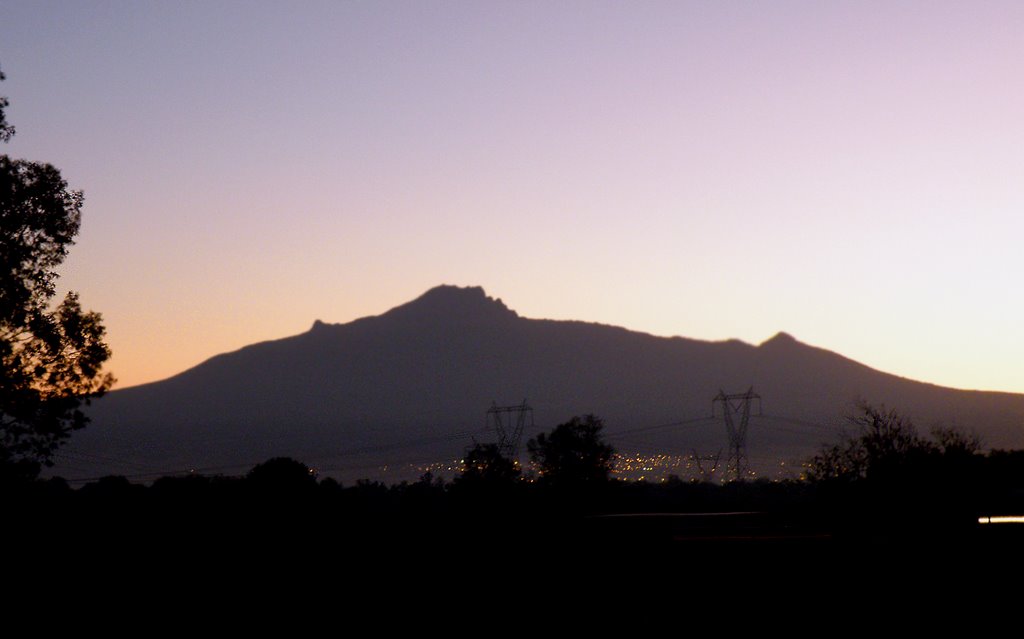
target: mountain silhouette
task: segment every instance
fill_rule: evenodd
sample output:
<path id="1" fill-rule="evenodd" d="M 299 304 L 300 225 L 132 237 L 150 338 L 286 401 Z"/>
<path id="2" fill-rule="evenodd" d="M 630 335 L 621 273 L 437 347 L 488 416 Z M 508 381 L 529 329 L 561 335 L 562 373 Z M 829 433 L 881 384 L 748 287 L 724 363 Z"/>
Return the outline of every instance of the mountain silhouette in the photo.
<path id="1" fill-rule="evenodd" d="M 1011 448 L 1024 446 L 1024 395 L 950 389 L 886 374 L 781 333 L 757 346 L 734 340 L 712 342 L 676 337 L 661 337 L 597 323 L 523 318 L 479 287 L 438 286 L 410 302 L 378 315 L 336 325 L 317 320 L 305 333 L 224 353 L 166 380 L 111 392 L 90 407 L 91 425 L 73 436 L 52 472 L 70 478 L 120 474 L 143 479 L 184 471 L 237 474 L 270 457 L 293 456 L 347 482 L 410 463 L 458 459 L 473 441 L 495 441 L 495 433 L 486 431 L 486 412 L 493 402 L 507 406 L 527 400 L 535 412 L 523 440 L 579 414 L 593 413 L 605 419 L 607 436 L 620 451 L 675 454 L 712 453 L 727 448 L 724 421 L 710 419 L 714 395 L 754 390 L 762 398 L 748 429 L 748 452 L 752 466 L 767 474 L 781 461 L 801 460 L 835 438 L 860 399 L 894 408 L 911 417 L 923 433 L 936 424 L 974 429 L 990 448 Z"/>

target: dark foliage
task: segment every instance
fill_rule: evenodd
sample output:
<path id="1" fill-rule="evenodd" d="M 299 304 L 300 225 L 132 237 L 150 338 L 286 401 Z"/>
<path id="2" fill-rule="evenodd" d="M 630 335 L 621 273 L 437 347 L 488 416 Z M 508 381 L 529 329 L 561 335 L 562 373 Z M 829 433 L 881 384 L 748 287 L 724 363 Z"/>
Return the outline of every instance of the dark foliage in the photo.
<path id="1" fill-rule="evenodd" d="M 56 308 L 52 308 L 58 267 L 65 258 L 81 223 L 82 192 L 69 190 L 59 171 L 49 164 L 13 159 L 0 155 L 0 468 L 0 479 L 35 477 L 42 465 L 50 465 L 56 449 L 75 431 L 89 422 L 80 407 L 110 388 L 114 378 L 100 370 L 111 354 L 104 341 L 105 330 L 98 313 L 84 311 L 76 293 L 70 292 Z M 0 101 L 0 140 L 7 141 L 14 132 L 3 115 L 6 99 Z"/>
<path id="2" fill-rule="evenodd" d="M 841 481 L 846 482 L 860 480 L 888 481 L 918 477 L 944 466 L 966 463 L 980 452 L 981 442 L 977 436 L 954 429 L 936 429 L 931 439 L 920 436 L 910 420 L 896 411 L 861 403 L 858 408 L 861 414 L 849 417 L 854 431 L 844 433 L 839 443 L 827 446 L 805 464 L 808 481 Z"/>
<path id="3" fill-rule="evenodd" d="M 462 473 L 456 480 L 457 485 L 484 485 L 495 486 L 512 484 L 520 478 L 521 472 L 517 464 L 512 460 L 502 455 L 497 444 L 477 444 L 464 456 Z"/>
<path id="4" fill-rule="evenodd" d="M 930 438 L 919 435 L 910 420 L 897 412 L 861 403 L 860 414 L 849 419 L 855 430 L 845 434 L 839 443 L 827 447 L 806 463 L 806 479 L 816 488 L 820 514 L 829 513 L 832 527 L 860 537 L 882 536 L 912 538 L 928 535 L 934 537 L 960 535 L 975 528 L 978 515 L 994 505 L 988 498 L 1003 491 L 989 476 L 992 465 L 980 452 L 981 442 L 976 436 L 953 429 L 936 429 Z M 1003 495 L 996 500 L 1005 507 L 1010 503 Z"/>
<path id="5" fill-rule="evenodd" d="M 887 569 L 905 563 L 907 549 L 941 548 L 943 560 L 991 561 L 1019 548 L 1024 528 L 968 525 L 979 516 L 964 505 L 992 514 L 1019 513 L 1024 502 L 1024 460 L 1020 451 L 994 452 L 988 456 L 973 455 L 972 482 L 927 483 L 928 491 L 898 489 L 896 502 L 876 482 L 733 482 L 725 485 L 667 480 L 662 482 L 602 481 L 600 490 L 540 482 L 514 482 L 511 489 L 460 490 L 426 474 L 417 482 L 389 485 L 365 480 L 344 488 L 331 479 L 316 481 L 301 463 L 285 459 L 257 466 L 270 487 L 292 486 L 284 491 L 257 489 L 249 477 L 189 476 L 162 479 L 147 487 L 120 477 L 107 477 L 74 491 L 61 481 L 33 482 L 7 494 L 8 524 L 3 533 L 22 556 L 66 558 L 68 553 L 41 552 L 71 537 L 86 556 L 97 558 L 89 570 L 110 570 L 111 561 L 125 569 L 183 572 L 265 571 L 301 566 L 305 585 L 311 578 L 359 575 L 394 576 L 396 565 L 415 575 L 442 573 L 470 561 L 469 584 L 483 584 L 481 576 L 495 561 L 493 554 L 511 549 L 559 567 L 559 574 L 573 574 L 573 564 L 608 569 L 614 556 L 634 571 L 638 557 L 650 557 L 655 565 L 680 570 L 722 570 L 724 561 L 748 568 L 768 560 L 779 570 L 811 569 L 830 558 L 865 559 Z M 893 505 L 904 507 L 909 500 L 951 515 L 921 519 L 894 519 Z"/>
<path id="6" fill-rule="evenodd" d="M 604 442 L 601 435 L 603 424 L 601 419 L 593 415 L 573 417 L 570 421 L 559 425 L 549 434 L 542 433 L 529 441 L 527 446 L 532 459 L 538 466 L 542 482 L 558 485 L 569 485 L 592 484 L 607 482 L 612 469 L 613 447 Z"/>
<path id="7" fill-rule="evenodd" d="M 288 457 L 277 457 L 256 465 L 246 476 L 247 483 L 257 489 L 271 491 L 299 491 L 311 489 L 316 485 L 316 477 L 314 471 L 301 462 Z"/>
<path id="8" fill-rule="evenodd" d="M 0 96 L 0 141 L 5 142 L 9 141 L 15 132 L 14 127 L 9 124 L 6 120 L 4 110 L 8 105 L 9 103 L 6 97 Z M 0 81 L 5 80 L 5 76 L 0 70 Z"/>

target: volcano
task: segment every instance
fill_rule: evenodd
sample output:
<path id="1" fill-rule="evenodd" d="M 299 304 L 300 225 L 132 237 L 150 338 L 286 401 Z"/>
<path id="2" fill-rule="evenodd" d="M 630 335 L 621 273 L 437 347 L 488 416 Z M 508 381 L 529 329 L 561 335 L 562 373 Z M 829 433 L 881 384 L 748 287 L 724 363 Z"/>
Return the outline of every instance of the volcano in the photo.
<path id="1" fill-rule="evenodd" d="M 950 389 L 886 374 L 781 333 L 757 346 L 734 340 L 715 342 L 652 335 L 597 323 L 523 318 L 480 288 L 445 285 L 379 315 L 337 325 L 315 320 L 308 332 L 219 355 L 166 380 L 111 392 L 90 407 L 92 422 L 63 448 L 52 474 L 80 480 L 114 473 L 143 480 L 185 472 L 239 474 L 273 456 L 291 456 L 344 481 L 381 476 L 385 471 L 459 459 L 468 445 L 497 439 L 487 411 L 493 405 L 517 405 L 525 400 L 532 409 L 521 441 L 578 415 L 594 414 L 604 419 L 606 436 L 620 451 L 649 455 L 714 454 L 728 449 L 722 406 L 711 401 L 720 393 L 756 392 L 747 432 L 747 452 L 751 467 L 767 474 L 780 464 L 798 462 L 836 438 L 859 400 L 895 408 L 912 419 L 923 433 L 937 425 L 972 429 L 992 449 L 1024 446 L 1024 395 Z"/>

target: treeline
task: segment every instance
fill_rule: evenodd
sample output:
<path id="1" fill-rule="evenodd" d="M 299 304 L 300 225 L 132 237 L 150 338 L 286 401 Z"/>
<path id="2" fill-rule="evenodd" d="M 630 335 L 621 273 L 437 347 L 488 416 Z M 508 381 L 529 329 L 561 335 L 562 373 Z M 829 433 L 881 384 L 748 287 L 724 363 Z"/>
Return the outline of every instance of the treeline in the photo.
<path id="1" fill-rule="evenodd" d="M 602 420 L 592 415 L 576 417 L 529 441 L 526 448 L 539 473 L 525 479 L 517 465 L 495 444 L 479 444 L 466 454 L 462 474 L 449 481 L 426 474 L 417 481 L 388 485 L 367 479 L 345 486 L 331 478 L 319 478 L 301 461 L 279 457 L 257 465 L 244 476 L 170 475 L 145 486 L 113 475 L 74 489 L 60 478 L 7 484 L 2 490 L 5 505 L 26 538 L 71 530 L 109 542 L 128 529 L 169 539 L 228 545 L 234 540 L 255 538 L 315 547 L 321 537 L 338 543 L 420 547 L 454 543 L 472 546 L 502 540 L 653 544 L 675 549 L 680 541 L 743 540 L 756 543 L 784 539 L 805 543 L 842 540 L 913 538 L 972 538 L 980 534 L 978 517 L 1024 513 L 1024 451 L 981 451 L 981 442 L 967 434 L 947 430 L 920 437 L 909 421 L 894 411 L 863 406 L 844 437 L 807 461 L 803 478 L 785 481 L 694 482 L 672 477 L 656 482 L 618 480 L 611 474 L 614 449 L 602 439 Z"/>
<path id="2" fill-rule="evenodd" d="M 955 510 L 972 518 L 995 514 L 1024 513 L 1024 450 L 994 451 L 969 455 L 910 458 L 905 465 L 887 466 L 861 478 L 809 476 L 803 479 L 738 481 L 723 484 L 684 480 L 671 475 L 659 481 L 628 481 L 610 477 L 581 483 L 542 476 L 525 480 L 516 473 L 505 476 L 487 475 L 468 467 L 461 475 L 449 481 L 426 472 L 418 481 L 389 484 L 365 478 L 347 486 L 331 478 L 318 479 L 301 461 L 278 457 L 258 465 L 245 476 L 202 475 L 165 476 L 147 485 L 119 476 L 104 477 L 73 490 L 61 477 L 7 486 L 2 492 L 7 503 L 47 503 L 59 507 L 175 509 L 208 507 L 216 512 L 257 507 L 292 510 L 323 505 L 362 515 L 451 513 L 459 509 L 482 513 L 551 509 L 552 513 L 595 515 L 619 513 L 704 512 L 735 510 L 774 510 L 815 506 L 830 510 L 857 507 L 920 512 L 927 505 L 943 511 Z"/>

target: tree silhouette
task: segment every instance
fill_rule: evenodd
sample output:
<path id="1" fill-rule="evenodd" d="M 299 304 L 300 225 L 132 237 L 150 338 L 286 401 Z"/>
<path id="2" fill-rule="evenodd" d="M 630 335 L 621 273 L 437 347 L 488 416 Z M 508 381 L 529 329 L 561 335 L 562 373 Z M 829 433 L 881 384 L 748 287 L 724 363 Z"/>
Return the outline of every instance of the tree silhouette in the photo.
<path id="1" fill-rule="evenodd" d="M 0 141 L 5 142 L 9 141 L 15 132 L 14 127 L 9 124 L 6 120 L 4 110 L 8 105 L 9 103 L 5 96 L 0 96 Z M 1 70 L 0 73 L 0 81 L 4 81 L 5 77 Z"/>
<path id="2" fill-rule="evenodd" d="M 574 416 L 570 421 L 559 425 L 549 434 L 543 433 L 529 440 L 527 446 L 532 460 L 538 465 L 541 481 L 555 485 L 572 485 L 593 484 L 607 481 L 611 472 L 614 449 L 602 440 L 603 421 L 594 415 Z"/>
<path id="3" fill-rule="evenodd" d="M 514 461 L 502 455 L 499 446 L 495 444 L 477 444 L 464 456 L 462 474 L 455 480 L 458 485 L 509 485 L 519 479 L 521 473 L 519 468 Z"/>
<path id="4" fill-rule="evenodd" d="M 253 467 L 246 476 L 246 482 L 260 490 L 285 491 L 307 490 L 316 485 L 316 477 L 314 471 L 301 462 L 289 457 L 275 457 Z"/>
<path id="5" fill-rule="evenodd" d="M 63 262 L 80 226 L 83 193 L 69 190 L 59 171 L 52 165 L 13 159 L 5 155 L 0 156 L 0 477 L 35 477 L 43 465 L 51 465 L 54 452 L 73 432 L 89 423 L 80 406 L 107 390 L 113 383 L 113 376 L 100 372 L 110 354 L 99 314 L 82 310 L 77 294 L 71 291 L 55 309 L 51 307 L 58 273 L 54 270 Z M 0 98 L 0 141 L 8 141 L 14 132 L 3 114 L 8 100 Z"/>
<path id="6" fill-rule="evenodd" d="M 826 447 L 805 464 L 806 477 L 811 481 L 832 480 L 851 480 L 875 478 L 882 474 L 889 474 L 895 469 L 906 465 L 911 459 L 927 454 L 931 449 L 929 443 L 919 436 L 911 421 L 894 410 L 887 410 L 862 403 L 857 406 L 860 414 L 849 417 L 855 431 L 842 433 L 840 442 Z"/>
<path id="7" fill-rule="evenodd" d="M 939 471 L 950 466 L 951 462 L 973 457 L 981 448 L 980 439 L 975 435 L 949 428 L 940 428 L 933 431 L 933 441 L 920 436 L 910 420 L 893 409 L 878 408 L 863 402 L 858 405 L 860 414 L 848 418 L 855 431 L 843 434 L 839 443 L 827 446 L 805 464 L 806 478 L 812 481 L 833 480 L 848 481 L 864 479 L 883 480 L 901 479 Z"/>
<path id="8" fill-rule="evenodd" d="M 896 411 L 860 403 L 859 414 L 849 418 L 855 430 L 843 435 L 839 443 L 826 447 L 805 464 L 805 477 L 817 490 L 823 507 L 836 526 L 846 531 L 858 531 L 882 538 L 895 535 L 917 537 L 926 531 L 932 536 L 961 534 L 972 530 L 976 520 L 976 510 L 984 501 L 985 458 L 980 453 L 980 440 L 975 436 L 952 429 L 936 429 L 931 438 L 921 437 L 909 419 Z"/>

